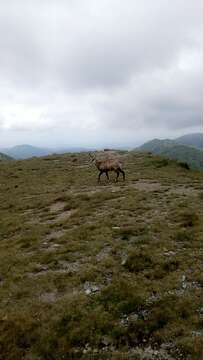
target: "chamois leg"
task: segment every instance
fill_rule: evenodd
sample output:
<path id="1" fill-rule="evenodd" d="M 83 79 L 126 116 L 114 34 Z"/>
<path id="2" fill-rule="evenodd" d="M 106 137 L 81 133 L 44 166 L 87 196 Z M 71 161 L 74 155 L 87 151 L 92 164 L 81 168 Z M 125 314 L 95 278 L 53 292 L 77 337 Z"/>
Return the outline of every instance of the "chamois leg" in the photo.
<path id="1" fill-rule="evenodd" d="M 98 182 L 100 182 L 100 178 L 103 172 L 101 169 L 100 172 L 98 176 Z"/>
<path id="2" fill-rule="evenodd" d="M 125 181 L 125 173 L 122 169 L 118 170 L 122 173 L 123 177 L 123 181 Z"/>
<path id="3" fill-rule="evenodd" d="M 106 176 L 109 182 L 109 178 L 108 171 L 105 171 Z"/>
<path id="4" fill-rule="evenodd" d="M 116 173 L 117 175 L 115 181 L 118 182 L 119 174 L 119 170 L 117 170 Z"/>

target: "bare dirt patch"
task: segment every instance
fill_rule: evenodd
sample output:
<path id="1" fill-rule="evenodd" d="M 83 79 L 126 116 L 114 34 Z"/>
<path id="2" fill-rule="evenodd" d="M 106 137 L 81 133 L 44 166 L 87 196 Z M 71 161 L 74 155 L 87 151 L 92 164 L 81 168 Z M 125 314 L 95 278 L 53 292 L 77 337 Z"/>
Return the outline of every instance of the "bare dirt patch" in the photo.
<path id="1" fill-rule="evenodd" d="M 65 230 L 61 230 L 63 229 L 59 230 L 55 230 L 51 232 L 51 233 L 47 235 L 45 239 L 46 241 L 58 239 L 62 237 L 65 233 Z"/>
<path id="2" fill-rule="evenodd" d="M 63 260 L 60 260 L 55 268 L 50 268 L 47 266 L 46 266 L 39 264 L 36 267 L 36 271 L 30 272 L 26 275 L 30 278 L 34 278 L 37 277 L 46 276 L 49 274 L 65 274 L 76 273 L 81 270 L 82 264 L 81 262 L 77 260 L 78 261 L 71 262 Z"/>
<path id="3" fill-rule="evenodd" d="M 71 216 L 78 211 L 75 209 L 71 209 L 71 210 L 60 212 L 62 213 L 56 214 L 56 216 L 54 218 L 43 221 L 41 222 L 48 224 L 52 224 L 65 221 Z"/>
<path id="4" fill-rule="evenodd" d="M 45 241 L 44 243 L 43 241 L 42 248 L 44 251 L 55 251 L 61 247 L 61 245 L 57 243 L 50 243 Z"/>
<path id="5" fill-rule="evenodd" d="M 42 293 L 39 298 L 40 300 L 41 301 L 45 303 L 53 303 L 57 301 L 57 292 L 44 292 L 46 293 Z"/>
<path id="6" fill-rule="evenodd" d="M 49 209 L 51 213 L 55 213 L 63 210 L 66 205 L 66 202 L 62 201 L 58 201 L 58 202 L 53 203 L 50 207 Z"/>
<path id="7" fill-rule="evenodd" d="M 56 218 L 56 222 L 63 221 L 67 220 L 67 219 L 75 213 L 78 211 L 75 209 L 70 209 L 72 210 L 65 211 L 59 214 Z"/>
<path id="8" fill-rule="evenodd" d="M 157 191 L 164 190 L 167 188 L 158 182 L 152 182 L 145 180 L 139 180 L 139 181 L 132 185 L 132 187 L 137 189 L 137 190 L 150 192 L 151 191 Z"/>
<path id="9" fill-rule="evenodd" d="M 193 188 L 193 187 L 177 186 L 172 188 L 167 192 L 170 194 L 185 195 L 189 196 L 190 195 L 197 195 L 199 194 L 199 190 Z"/>

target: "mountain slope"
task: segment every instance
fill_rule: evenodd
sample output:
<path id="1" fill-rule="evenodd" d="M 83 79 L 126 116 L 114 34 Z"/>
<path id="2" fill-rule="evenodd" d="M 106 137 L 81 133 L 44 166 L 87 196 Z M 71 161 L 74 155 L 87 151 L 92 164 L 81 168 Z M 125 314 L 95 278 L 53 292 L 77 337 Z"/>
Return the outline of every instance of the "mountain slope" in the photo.
<path id="1" fill-rule="evenodd" d="M 33 157 L 45 156 L 51 154 L 52 152 L 51 150 L 37 147 L 25 144 L 26 145 L 18 145 L 11 148 L 3 149 L 4 153 L 16 159 L 25 159 Z"/>
<path id="2" fill-rule="evenodd" d="M 176 142 L 180 144 L 192 146 L 203 150 L 203 134 L 199 133 L 195 133 L 197 134 L 188 134 L 175 139 Z"/>
<path id="3" fill-rule="evenodd" d="M 30 145 L 26 144 L 22 145 L 18 145 L 10 148 L 2 149 L 2 152 L 16 159 L 26 159 L 34 157 L 40 157 L 49 155 L 54 154 L 61 154 L 71 152 L 77 152 L 88 151 L 89 149 L 81 147 L 69 147 L 47 148 L 43 148 Z"/>
<path id="4" fill-rule="evenodd" d="M 10 156 L 8 156 L 8 155 L 1 152 L 0 153 L 0 161 L 9 161 L 14 159 Z"/>
<path id="5" fill-rule="evenodd" d="M 43 158 L 34 158 L 28 161 L 1 163 L 0 168 L 0 322 L 0 359 L 5 360 L 19 360 L 100 359 L 105 360 L 112 359 L 195 360 L 203 358 L 202 300 L 203 296 L 202 251 L 203 227 L 203 173 L 187 171 L 172 160 L 161 167 L 155 166 L 162 161 L 160 157 L 141 153 L 129 152 L 122 156 L 126 171 L 126 182 L 114 183 L 115 174 L 111 174 L 111 181 L 101 178 L 101 184 L 97 184 L 97 171 L 95 165 L 89 166 L 89 153 L 73 154 Z"/>
<path id="6" fill-rule="evenodd" d="M 203 170 L 203 151 L 200 150 L 189 146 L 178 144 L 177 145 L 176 141 L 170 140 L 163 140 L 155 139 L 153 140 L 148 142 L 144 144 L 140 147 L 137 149 L 140 151 L 146 152 L 151 152 L 155 154 L 161 155 L 170 159 L 177 160 L 182 162 L 186 162 L 192 168 L 198 170 Z"/>

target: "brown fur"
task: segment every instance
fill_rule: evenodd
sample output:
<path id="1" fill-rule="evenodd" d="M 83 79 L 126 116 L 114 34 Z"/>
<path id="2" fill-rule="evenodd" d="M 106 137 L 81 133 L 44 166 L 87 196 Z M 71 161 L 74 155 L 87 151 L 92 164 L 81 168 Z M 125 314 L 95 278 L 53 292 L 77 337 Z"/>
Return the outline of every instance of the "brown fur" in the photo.
<path id="1" fill-rule="evenodd" d="M 116 181 L 118 181 L 119 175 L 121 172 L 123 176 L 123 181 L 125 181 L 125 173 L 123 169 L 123 165 L 121 161 L 117 159 L 105 159 L 101 160 L 97 159 L 90 154 L 92 161 L 94 161 L 94 162 L 96 166 L 99 171 L 98 180 L 98 182 L 100 182 L 100 178 L 103 173 L 105 173 L 108 180 L 109 180 L 109 175 L 107 174 L 111 171 L 113 171 L 117 174 Z"/>

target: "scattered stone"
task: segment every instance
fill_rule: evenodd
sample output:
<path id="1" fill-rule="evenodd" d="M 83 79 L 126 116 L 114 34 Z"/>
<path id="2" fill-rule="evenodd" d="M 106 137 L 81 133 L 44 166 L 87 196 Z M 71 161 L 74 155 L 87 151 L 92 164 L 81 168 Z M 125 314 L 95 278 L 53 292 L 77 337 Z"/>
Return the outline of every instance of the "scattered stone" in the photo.
<path id="1" fill-rule="evenodd" d="M 48 266 L 40 264 L 36 264 L 35 268 L 36 272 L 39 272 L 37 273 L 42 272 L 46 272 L 48 270 Z"/>
<path id="2" fill-rule="evenodd" d="M 146 304 L 149 305 L 150 305 L 160 300 L 161 298 L 161 296 L 160 295 L 155 293 L 156 294 L 152 294 L 146 301 Z"/>
<path id="3" fill-rule="evenodd" d="M 147 320 L 149 316 L 149 311 L 147 310 L 141 310 L 139 313 L 139 317 L 143 319 L 143 320 Z"/>
<path id="4" fill-rule="evenodd" d="M 86 294 L 86 295 L 90 295 L 95 293 L 99 291 L 100 289 L 100 287 L 93 283 L 87 282 L 85 282 L 84 286 L 84 290 Z"/>
<path id="5" fill-rule="evenodd" d="M 66 230 L 55 230 L 57 231 L 52 231 L 51 233 L 46 236 L 46 240 L 49 241 L 49 240 L 58 239 L 62 237 L 64 235 L 65 231 Z"/>
<path id="6" fill-rule="evenodd" d="M 104 336 L 102 340 L 101 339 L 101 344 L 107 346 L 111 344 L 111 338 L 107 336 Z"/>
<path id="7" fill-rule="evenodd" d="M 112 249 L 110 246 L 108 246 L 106 247 L 99 252 L 96 256 L 97 261 L 101 261 L 106 259 L 110 253 Z"/>
<path id="8" fill-rule="evenodd" d="M 201 288 L 201 284 L 195 281 L 187 281 L 185 274 L 184 276 L 183 274 L 181 281 L 181 285 L 182 289 L 186 290 L 187 289 L 197 289 Z"/>
<path id="9" fill-rule="evenodd" d="M 50 244 L 46 242 L 45 241 L 42 245 L 42 247 L 45 251 L 49 252 L 50 251 L 55 251 L 56 249 L 61 247 L 61 245 L 56 243 L 52 243 Z"/>
<path id="10" fill-rule="evenodd" d="M 128 316 L 128 321 L 131 322 L 135 322 L 139 319 L 139 315 L 137 313 L 133 313 Z"/>
<path id="11" fill-rule="evenodd" d="M 202 316 L 203 314 L 203 305 L 201 308 L 200 306 L 199 312 Z"/>
<path id="12" fill-rule="evenodd" d="M 154 349 L 150 346 L 149 346 L 145 348 L 137 347 L 132 352 L 140 357 L 140 360 L 171 360 L 175 359 L 171 357 L 166 350 L 160 349 L 158 350 Z"/>
<path id="13" fill-rule="evenodd" d="M 176 252 L 172 251 L 167 251 L 169 252 L 164 252 L 164 256 L 170 256 L 168 257 L 172 256 L 175 256 L 176 254 Z"/>
<path id="14" fill-rule="evenodd" d="M 120 322 L 120 324 L 124 326 L 128 326 L 128 316 L 125 314 L 124 314 L 121 319 Z"/>
<path id="15" fill-rule="evenodd" d="M 161 344 L 161 349 L 163 349 L 168 350 L 169 348 L 169 350 L 174 347 L 173 343 L 169 342 L 167 343 L 165 343 Z"/>
<path id="16" fill-rule="evenodd" d="M 48 241 L 47 243 L 46 241 L 42 243 L 42 247 L 47 247 L 48 243 Z"/>
<path id="17" fill-rule="evenodd" d="M 52 244 L 52 247 L 57 248 L 61 246 L 60 244 L 54 243 L 56 244 Z"/>
<path id="18" fill-rule="evenodd" d="M 128 326 L 130 322 L 131 323 L 134 323 L 140 319 L 146 320 L 147 319 L 149 315 L 149 311 L 147 310 L 142 310 L 137 313 L 132 313 L 128 315 L 126 314 L 123 315 L 120 321 L 120 324 L 124 326 Z"/>
<path id="19" fill-rule="evenodd" d="M 121 262 L 121 265 L 124 266 L 125 266 L 127 262 L 128 256 L 127 256 L 123 257 L 123 258 Z"/>
<path id="20" fill-rule="evenodd" d="M 78 271 L 81 265 L 79 262 L 80 261 L 70 262 L 69 262 L 65 260 L 59 260 L 58 262 L 58 266 L 63 269 L 67 270 L 69 272 L 74 272 Z"/>
<path id="21" fill-rule="evenodd" d="M 182 283 L 182 288 L 185 289 L 187 288 L 187 284 L 186 283 Z"/>

